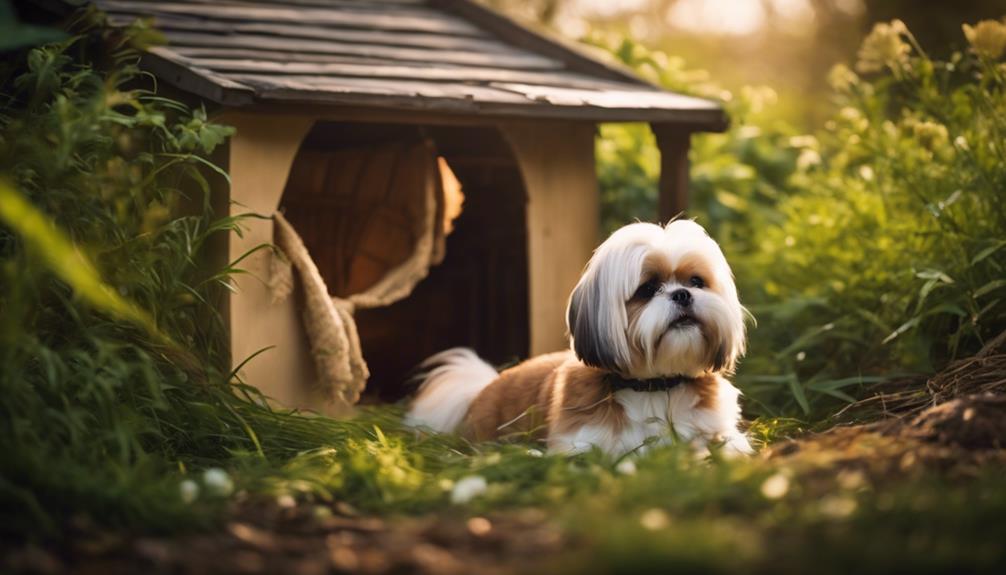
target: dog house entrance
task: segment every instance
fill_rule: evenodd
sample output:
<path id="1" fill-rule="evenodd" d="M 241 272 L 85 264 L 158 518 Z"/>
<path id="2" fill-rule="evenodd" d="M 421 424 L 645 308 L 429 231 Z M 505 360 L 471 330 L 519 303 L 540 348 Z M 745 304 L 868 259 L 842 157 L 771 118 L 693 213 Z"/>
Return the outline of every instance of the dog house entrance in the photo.
<path id="1" fill-rule="evenodd" d="M 417 283 L 407 296 L 390 305 L 358 310 L 354 313 L 363 355 L 371 371 L 363 401 L 395 401 L 410 391 L 407 383 L 411 370 L 427 356 L 452 346 L 471 346 L 490 362 L 505 363 L 527 356 L 529 346 L 525 207 L 526 196 L 517 161 L 497 129 L 486 127 L 425 127 L 402 125 L 320 122 L 307 135 L 292 166 L 280 208 L 299 234 L 333 296 L 345 297 L 369 289 L 390 269 L 407 261 L 421 239 L 422 219 L 433 208 L 438 232 L 431 235 L 429 276 Z M 435 205 L 429 205 L 415 188 L 423 180 L 419 170 L 423 157 L 435 159 L 442 181 L 442 192 Z"/>

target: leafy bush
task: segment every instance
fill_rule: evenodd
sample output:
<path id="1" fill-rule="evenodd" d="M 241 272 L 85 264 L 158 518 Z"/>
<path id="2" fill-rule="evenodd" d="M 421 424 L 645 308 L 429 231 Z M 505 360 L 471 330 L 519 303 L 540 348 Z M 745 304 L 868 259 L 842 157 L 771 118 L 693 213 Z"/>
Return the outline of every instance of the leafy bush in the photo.
<path id="1" fill-rule="evenodd" d="M 143 28 L 123 34 L 104 29 L 95 14 L 87 12 L 75 25 L 81 34 L 60 44 L 34 49 L 6 61 L 1 77 L 6 90 L 0 109 L 0 204 L 0 452 L 4 531 L 54 533 L 65 527 L 57 519 L 68 509 L 113 522 L 143 519 L 155 527 L 193 518 L 178 503 L 177 481 L 164 482 L 164 473 L 196 455 L 219 456 L 249 440 L 234 421 L 212 420 L 200 414 L 233 401 L 221 375 L 219 327 L 209 302 L 223 277 L 200 273 L 199 252 L 211 235 L 234 227 L 231 220 L 214 221 L 201 208 L 204 197 L 194 197 L 197 215 L 179 216 L 185 188 L 209 192 L 201 156 L 209 153 L 231 130 L 206 122 L 205 113 L 157 97 L 141 87 L 135 44 L 151 37 Z"/>
<path id="2" fill-rule="evenodd" d="M 929 58 L 900 21 L 878 25 L 863 44 L 857 65 L 863 77 L 841 65 L 830 73 L 836 105 L 832 119 L 811 135 L 800 135 L 765 113 L 772 92 L 749 89 L 736 96 L 721 94 L 734 122 L 727 134 L 694 137 L 692 156 L 693 215 L 721 242 L 734 267 L 743 298 L 760 321 L 739 378 L 760 413 L 830 413 L 836 399 L 850 401 L 866 392 L 866 384 L 900 372 L 928 373 L 956 357 L 972 353 L 1006 327 L 1006 222 L 1001 195 L 1006 185 L 1003 138 L 1006 127 L 1006 72 L 1000 62 L 1003 46 L 994 39 L 1006 32 L 1006 25 L 994 21 L 966 28 L 972 49 L 941 62 Z M 612 228 L 641 213 L 640 204 L 655 205 L 657 156 L 649 136 L 640 128 L 605 127 L 599 146 L 606 227 Z M 625 40 L 612 50 L 620 59 L 667 88 L 715 97 L 718 90 L 674 61 Z"/>
<path id="3" fill-rule="evenodd" d="M 1001 198 L 1006 185 L 1003 140 L 1006 128 L 1006 74 L 996 59 L 976 53 L 954 55 L 948 63 L 929 59 L 900 22 L 878 25 L 864 43 L 857 68 L 868 74 L 862 79 L 841 65 L 831 73 L 840 109 L 805 149 L 816 161 L 808 162 L 789 179 L 795 192 L 777 206 L 785 221 L 764 231 L 759 251 L 752 256 L 753 267 L 773 267 L 773 277 L 764 279 L 768 296 L 800 304 L 783 311 L 793 342 L 775 356 L 787 364 L 811 390 L 835 391 L 841 388 L 828 377 L 905 370 L 929 372 L 952 359 L 976 352 L 985 341 L 1006 329 L 1006 281 L 1002 281 L 1006 257 L 1006 217 Z"/>
<path id="4" fill-rule="evenodd" d="M 207 121 L 205 112 L 156 96 L 136 67 L 138 45 L 152 36 L 145 28 L 112 31 L 96 13 L 86 12 L 74 25 L 80 34 L 62 44 L 34 49 L 10 60 L 2 73 L 3 85 L 11 89 L 0 106 L 0 458 L 0 531 L 21 537 L 58 536 L 82 525 L 139 526 L 148 531 L 191 526 L 212 519 L 226 498 L 212 496 L 230 490 L 206 479 L 199 497 L 199 482 L 181 483 L 192 472 L 216 465 L 231 468 L 237 488 L 261 492 L 354 493 L 359 506 L 377 505 L 405 490 L 415 499 L 429 500 L 429 491 L 412 492 L 396 479 L 404 466 L 420 461 L 420 442 L 404 453 L 400 439 L 385 439 L 375 424 L 395 428 L 397 417 L 387 412 L 347 423 L 275 410 L 231 374 L 216 299 L 236 268 L 210 269 L 201 256 L 214 235 L 240 232 L 238 218 L 215 218 L 208 207 L 209 177 L 226 177 L 205 159 L 233 130 Z"/>

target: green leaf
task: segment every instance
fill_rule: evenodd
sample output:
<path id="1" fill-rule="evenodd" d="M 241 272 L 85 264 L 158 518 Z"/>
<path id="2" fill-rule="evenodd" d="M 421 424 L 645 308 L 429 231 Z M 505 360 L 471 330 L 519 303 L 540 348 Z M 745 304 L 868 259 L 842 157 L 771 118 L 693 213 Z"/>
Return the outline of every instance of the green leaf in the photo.
<path id="1" fill-rule="evenodd" d="M 877 327 L 882 331 L 888 331 L 892 328 L 885 322 L 874 312 L 861 308 L 855 308 L 854 312 L 861 317 Z"/>
<path id="2" fill-rule="evenodd" d="M 915 314 L 922 310 L 921 309 L 927 297 L 939 284 L 939 280 L 934 278 L 927 281 L 919 291 L 918 301 L 915 307 Z"/>
<path id="3" fill-rule="evenodd" d="M 878 383 L 886 380 L 886 377 L 878 376 L 856 376 L 831 380 L 826 380 L 811 382 L 806 385 L 807 389 L 824 392 L 836 390 L 855 385 L 859 385 L 867 383 Z"/>
<path id="4" fill-rule="evenodd" d="M 932 269 L 928 269 L 920 272 L 916 273 L 916 277 L 923 279 L 936 280 L 948 284 L 954 283 L 954 280 L 943 272 L 939 270 Z"/>
<path id="5" fill-rule="evenodd" d="M 820 334 L 828 332 L 834 329 L 834 323 L 830 322 L 821 326 L 815 326 L 809 329 L 802 334 L 793 342 L 788 346 L 782 350 L 776 353 L 776 357 L 781 358 L 786 357 L 801 349 L 809 346 Z"/>
<path id="6" fill-rule="evenodd" d="M 1006 280 L 1002 279 L 990 281 L 974 291 L 973 295 L 976 299 L 996 290 L 1006 286 Z"/>
<path id="7" fill-rule="evenodd" d="M 793 396 L 803 411 L 805 415 L 810 413 L 810 407 L 803 387 L 795 374 L 791 374 L 787 379 L 791 391 Z"/>
<path id="8" fill-rule="evenodd" d="M 970 263 L 973 266 L 987 258 L 999 250 L 1006 246 L 1006 240 L 1001 240 L 995 244 L 981 251 L 973 257 Z"/>
<path id="9" fill-rule="evenodd" d="M 886 344 L 893 340 L 904 333 L 915 327 L 926 317 L 940 313 L 947 313 L 961 317 L 968 314 L 958 306 L 953 304 L 941 304 L 928 310 L 924 313 L 916 316 L 905 322 L 885 338 L 881 343 Z"/>
<path id="10" fill-rule="evenodd" d="M 821 393 L 831 396 L 844 401 L 848 403 L 855 403 L 856 399 L 853 397 L 839 390 L 832 390 L 821 390 Z"/>
<path id="11" fill-rule="evenodd" d="M 38 254 L 49 269 L 72 288 L 77 295 L 93 306 L 119 319 L 127 321 L 141 327 L 159 339 L 166 339 L 157 329 L 152 319 L 142 310 L 123 298 L 110 286 L 103 282 L 97 270 L 81 251 L 48 220 L 43 213 L 37 210 L 28 202 L 6 181 L 0 179 L 0 219 L 20 237 L 27 248 Z"/>

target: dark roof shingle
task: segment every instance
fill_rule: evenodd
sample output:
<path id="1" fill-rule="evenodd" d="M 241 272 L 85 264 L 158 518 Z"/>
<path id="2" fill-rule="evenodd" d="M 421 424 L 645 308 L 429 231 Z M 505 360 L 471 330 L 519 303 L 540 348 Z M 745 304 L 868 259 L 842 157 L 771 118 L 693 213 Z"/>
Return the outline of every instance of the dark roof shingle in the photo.
<path id="1" fill-rule="evenodd" d="M 722 129 L 725 125 L 724 113 L 715 102 L 659 90 L 619 68 L 597 61 L 571 46 L 546 38 L 467 0 L 172 0 L 153 2 L 137 0 L 96 0 L 96 4 L 108 13 L 113 24 L 124 25 L 137 18 L 149 18 L 166 36 L 169 44 L 151 49 L 145 63 L 167 81 L 205 98 L 227 105 L 243 105 L 255 102 L 306 102 L 405 109 L 437 110 L 509 117 L 547 117 L 609 121 L 656 121 L 688 124 L 695 129 Z"/>

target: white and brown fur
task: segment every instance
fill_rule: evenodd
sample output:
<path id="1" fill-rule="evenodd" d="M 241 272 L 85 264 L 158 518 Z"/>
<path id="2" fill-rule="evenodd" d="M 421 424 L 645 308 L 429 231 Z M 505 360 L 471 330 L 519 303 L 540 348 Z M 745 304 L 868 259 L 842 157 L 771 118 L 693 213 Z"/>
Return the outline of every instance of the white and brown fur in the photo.
<path id="1" fill-rule="evenodd" d="M 430 357 L 423 365 L 428 370 L 408 414 L 408 423 L 442 432 L 458 432 L 476 441 L 528 435 L 545 440 L 551 452 L 575 453 L 597 447 L 616 456 L 638 449 L 650 439 L 667 440 L 676 437 L 703 450 L 713 442 L 734 453 L 751 453 L 749 443 L 738 427 L 740 419 L 739 392 L 727 379 L 745 348 L 744 308 L 740 305 L 730 268 L 719 247 L 696 222 L 678 219 L 665 227 L 641 222 L 617 230 L 596 250 L 571 295 L 567 315 L 572 350 L 539 356 L 499 373 L 469 349 L 455 348 Z M 604 381 L 609 372 L 631 380 L 683 375 L 695 379 L 666 391 L 612 390 Z"/>

